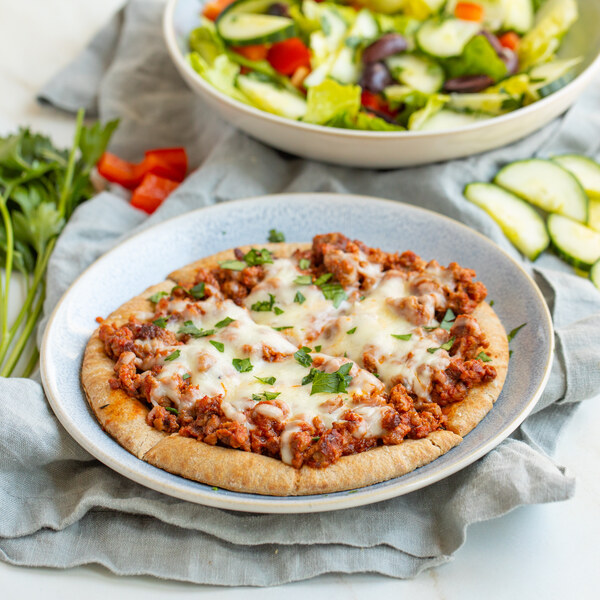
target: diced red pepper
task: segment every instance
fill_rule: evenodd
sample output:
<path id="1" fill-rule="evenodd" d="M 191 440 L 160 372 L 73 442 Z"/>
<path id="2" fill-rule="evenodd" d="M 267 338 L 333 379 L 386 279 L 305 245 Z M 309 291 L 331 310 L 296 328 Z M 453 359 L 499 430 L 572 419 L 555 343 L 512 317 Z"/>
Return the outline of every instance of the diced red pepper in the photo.
<path id="1" fill-rule="evenodd" d="M 458 2 L 455 8 L 455 15 L 457 19 L 479 22 L 483 21 L 484 14 L 484 10 L 482 6 L 476 3 L 470 2 Z"/>
<path id="2" fill-rule="evenodd" d="M 363 90 L 361 96 L 361 103 L 364 107 L 393 118 L 398 114 L 398 111 L 391 108 L 385 99 L 381 96 L 368 91 L 369 90 Z"/>
<path id="3" fill-rule="evenodd" d="M 131 200 L 131 205 L 146 212 L 151 215 L 169 195 L 174 190 L 178 187 L 179 183 L 163 177 L 160 177 L 151 173 L 147 173 L 144 177 L 140 185 L 134 190 Z"/>
<path id="4" fill-rule="evenodd" d="M 210 20 L 215 21 L 222 11 L 235 0 L 216 0 L 207 4 L 206 4 L 202 12 L 203 16 Z"/>
<path id="5" fill-rule="evenodd" d="M 514 32 L 507 32 L 503 34 L 498 38 L 501 45 L 514 51 L 516 51 L 518 47 L 520 42 L 520 38 L 518 34 Z"/>
<path id="6" fill-rule="evenodd" d="M 257 61 L 264 60 L 267 56 L 268 50 L 266 44 L 260 44 L 256 45 L 252 45 L 239 47 L 232 47 L 232 50 L 248 59 L 253 61 Z"/>
<path id="7" fill-rule="evenodd" d="M 300 67 L 305 67 L 310 69 L 310 51 L 299 38 L 291 38 L 280 42 L 274 43 L 268 51 L 267 56 L 267 60 L 275 70 L 284 75 L 290 76 Z"/>
<path id="8" fill-rule="evenodd" d="M 132 163 L 124 160 L 113 154 L 107 152 L 103 154 L 97 166 L 98 172 L 109 181 L 130 189 L 136 188 L 147 173 L 153 173 L 159 176 L 168 178 L 172 180 L 181 182 L 185 177 L 188 165 L 186 152 L 184 148 L 167 148 L 151 150 L 145 153 L 145 159 L 140 163 Z"/>

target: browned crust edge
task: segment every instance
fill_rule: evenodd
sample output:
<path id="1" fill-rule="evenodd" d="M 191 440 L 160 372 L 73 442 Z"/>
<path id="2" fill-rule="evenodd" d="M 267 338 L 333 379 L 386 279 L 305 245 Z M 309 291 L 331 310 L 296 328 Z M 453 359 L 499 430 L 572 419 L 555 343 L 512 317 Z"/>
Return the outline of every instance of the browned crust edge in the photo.
<path id="1" fill-rule="evenodd" d="M 497 378 L 486 386 L 472 389 L 465 400 L 450 407 L 448 414 L 448 430 L 436 431 L 419 440 L 406 440 L 400 445 L 378 447 L 362 453 L 342 457 L 338 462 L 324 469 L 304 467 L 298 470 L 276 459 L 249 452 L 208 445 L 176 434 L 168 435 L 145 423 L 149 408 L 120 390 L 112 390 L 107 382 L 113 375 L 114 362 L 106 355 L 96 329 L 86 348 L 81 375 L 83 387 L 91 407 L 103 429 L 134 455 L 157 467 L 192 480 L 235 491 L 265 495 L 284 496 L 329 493 L 363 487 L 401 476 L 429 463 L 444 454 L 462 441 L 462 437 L 476 426 L 491 409 L 500 392 L 505 379 L 508 365 L 508 344 L 504 329 L 491 307 L 483 302 L 474 313 L 490 342 L 489 354 L 498 373 Z M 197 268 L 213 268 L 220 261 L 233 258 L 233 250 L 227 250 L 199 260 L 171 273 L 166 281 L 151 287 L 116 310 L 106 319 L 119 324 L 125 323 L 131 315 L 141 311 L 153 312 L 153 306 L 147 298 L 157 291 L 169 291 L 175 284 L 190 285 Z M 265 247 L 279 257 L 288 256 L 297 249 L 311 248 L 309 243 L 294 244 L 284 243 L 240 247 L 246 253 L 250 248 Z"/>

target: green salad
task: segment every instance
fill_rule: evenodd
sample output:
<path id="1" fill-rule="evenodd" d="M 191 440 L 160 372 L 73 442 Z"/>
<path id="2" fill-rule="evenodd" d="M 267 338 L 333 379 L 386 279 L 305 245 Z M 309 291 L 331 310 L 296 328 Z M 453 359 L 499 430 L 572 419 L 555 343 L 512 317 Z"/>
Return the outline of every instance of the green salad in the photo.
<path id="1" fill-rule="evenodd" d="M 546 97 L 573 80 L 580 57 L 555 58 L 562 39 L 578 17 L 577 0 L 478 0 L 474 2 L 451 0 L 360 0 L 349 2 L 302 0 L 217 0 L 204 6 L 201 24 L 189 36 L 189 63 L 208 83 L 231 98 L 276 115 L 303 122 L 339 128 L 382 131 L 452 129 L 507 113 Z"/>

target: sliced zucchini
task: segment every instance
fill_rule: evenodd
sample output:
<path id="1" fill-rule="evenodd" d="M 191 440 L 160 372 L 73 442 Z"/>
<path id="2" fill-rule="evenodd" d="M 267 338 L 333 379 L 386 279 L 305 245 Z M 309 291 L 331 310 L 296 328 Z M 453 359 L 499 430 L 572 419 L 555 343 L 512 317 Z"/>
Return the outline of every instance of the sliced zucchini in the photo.
<path id="1" fill-rule="evenodd" d="M 552 243 L 558 254 L 575 267 L 588 270 L 600 259 L 600 233 L 566 217 L 552 213 L 548 218 L 548 230 Z"/>
<path id="2" fill-rule="evenodd" d="M 571 172 L 579 181 L 589 197 L 596 197 L 600 198 L 600 164 L 588 157 L 582 155 L 572 154 L 564 154 L 566 155 L 554 156 L 552 160 Z"/>
<path id="3" fill-rule="evenodd" d="M 290 18 L 264 14 L 272 3 L 268 0 L 237 0 L 223 10 L 216 21 L 216 27 L 219 34 L 225 42 L 239 46 L 259 44 L 280 41 L 294 36 L 296 32 L 294 21 Z"/>
<path id="4" fill-rule="evenodd" d="M 501 228 L 503 232 L 513 245 L 532 261 L 536 259 L 548 246 L 550 241 L 544 220 L 533 207 L 520 198 L 494 184 L 484 183 L 473 183 L 466 186 L 464 193 L 466 198 L 487 212 Z"/>
<path id="5" fill-rule="evenodd" d="M 473 113 L 472 114 L 462 113 L 447 109 L 443 109 L 438 112 L 426 120 L 419 128 L 420 131 L 437 131 L 457 129 L 490 118 L 488 115 Z"/>
<path id="6" fill-rule="evenodd" d="M 294 93 L 265 78 L 249 75 L 238 75 L 236 82 L 238 87 L 252 102 L 257 107 L 268 112 L 294 120 L 301 118 L 305 115 L 307 108 L 306 101 L 302 95 Z"/>
<path id="7" fill-rule="evenodd" d="M 571 173 L 549 160 L 533 159 L 512 162 L 499 171 L 494 180 L 495 183 L 548 212 L 558 213 L 584 223 L 587 219 L 588 213 L 588 199 L 583 189 L 577 180 Z"/>
<path id="8" fill-rule="evenodd" d="M 390 57 L 385 61 L 393 77 L 400 82 L 418 91 L 428 94 L 434 94 L 442 88 L 445 77 L 444 71 L 440 65 L 434 61 L 430 59 L 409 54 L 401 54 Z"/>
<path id="9" fill-rule="evenodd" d="M 575 68 L 583 59 L 579 57 L 574 59 L 556 60 L 541 64 L 531 69 L 529 73 L 532 91 L 541 99 L 557 91 L 572 81 L 576 76 L 576 72 Z"/>
<path id="10" fill-rule="evenodd" d="M 458 111 L 477 112 L 481 112 L 493 115 L 499 115 L 504 113 L 513 108 L 515 103 L 514 99 L 509 94 L 503 93 L 455 93 L 450 95 L 449 107 Z"/>
<path id="11" fill-rule="evenodd" d="M 476 35 L 480 32 L 481 24 L 473 21 L 466 21 L 453 18 L 448 18 L 442 20 L 435 18 L 427 21 L 421 26 L 416 35 L 416 41 L 421 50 L 430 55 L 436 57 L 444 58 L 461 55 L 466 44 Z"/>
<path id="12" fill-rule="evenodd" d="M 590 271 L 590 278 L 591 280 L 598 289 L 600 289 L 600 261 L 599 259 L 592 267 Z"/>

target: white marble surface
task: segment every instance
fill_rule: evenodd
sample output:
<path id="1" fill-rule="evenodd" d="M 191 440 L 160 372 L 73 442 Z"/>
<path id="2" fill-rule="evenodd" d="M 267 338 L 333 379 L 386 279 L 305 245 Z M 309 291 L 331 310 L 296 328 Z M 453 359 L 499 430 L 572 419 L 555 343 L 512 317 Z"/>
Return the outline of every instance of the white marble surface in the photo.
<path id="1" fill-rule="evenodd" d="M 131 600 L 152 600 L 156 598 L 275 599 L 285 595 L 291 600 L 309 596 L 315 600 L 328 599 L 372 598 L 383 594 L 395 598 L 486 600 L 513 598 L 586 600 L 600 597 L 596 576 L 600 555 L 600 437 L 597 432 L 600 403 L 598 398 L 582 406 L 562 434 L 555 459 L 578 478 L 575 498 L 560 504 L 522 507 L 499 519 L 471 526 L 466 543 L 449 564 L 427 572 L 411 581 L 399 581 L 375 575 L 331 575 L 275 588 L 219 588 L 156 580 L 149 577 L 116 577 L 102 567 L 88 566 L 63 571 L 15 567 L 0 561 L 0 597 L 7 600 L 41 597 L 46 600 L 80 598 L 88 600 L 126 597 Z M 35 104 L 35 93 L 51 74 L 79 51 L 96 28 L 121 4 L 121 0 L 0 0 L 0 132 L 5 133 L 21 125 L 27 125 L 51 135 L 57 143 L 68 145 L 73 128 L 72 119 Z"/>

